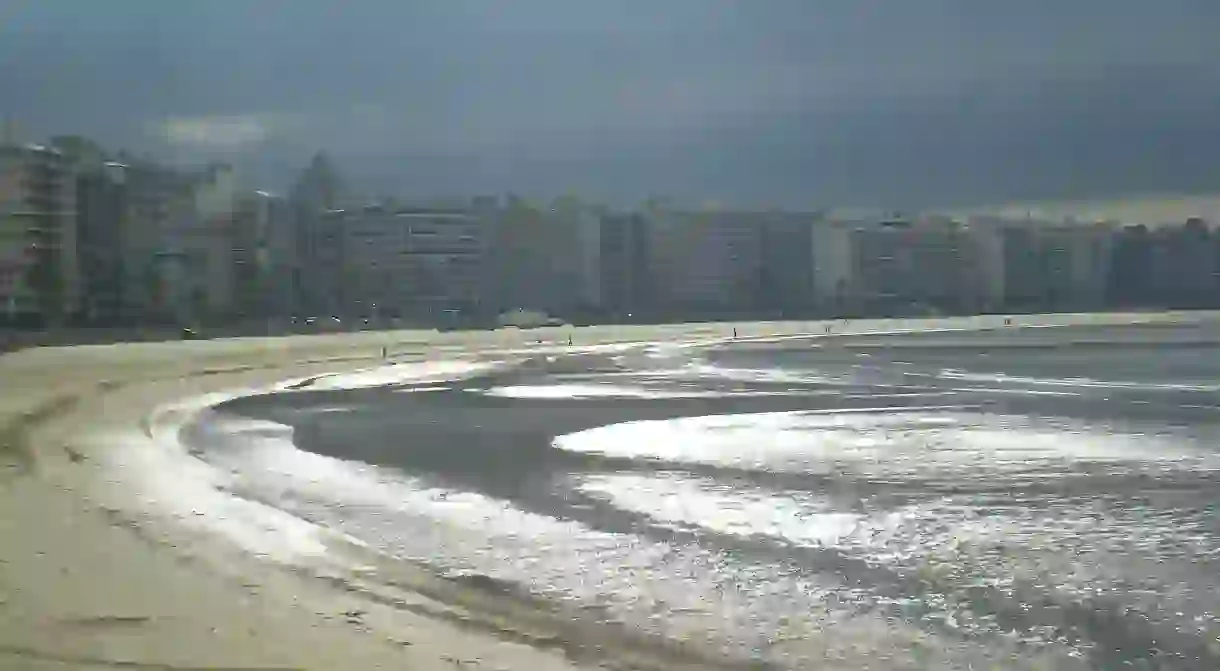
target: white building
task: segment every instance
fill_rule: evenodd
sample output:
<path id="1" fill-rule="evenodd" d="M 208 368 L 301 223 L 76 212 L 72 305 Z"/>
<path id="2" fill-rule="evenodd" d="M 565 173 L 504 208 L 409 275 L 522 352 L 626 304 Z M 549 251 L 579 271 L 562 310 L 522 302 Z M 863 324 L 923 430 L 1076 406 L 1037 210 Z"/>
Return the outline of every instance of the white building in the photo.
<path id="1" fill-rule="evenodd" d="M 854 231 L 857 223 L 841 220 L 827 220 L 817 225 L 813 232 L 812 243 L 814 304 L 825 314 L 839 314 L 850 308 L 854 303 L 855 272 L 855 259 L 852 249 Z"/>

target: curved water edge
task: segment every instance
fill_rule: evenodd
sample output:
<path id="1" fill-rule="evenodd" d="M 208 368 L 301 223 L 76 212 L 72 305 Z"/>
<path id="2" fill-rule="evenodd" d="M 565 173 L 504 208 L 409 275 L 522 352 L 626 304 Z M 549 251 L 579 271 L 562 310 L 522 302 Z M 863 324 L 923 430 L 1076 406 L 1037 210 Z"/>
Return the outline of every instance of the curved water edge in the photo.
<path id="1" fill-rule="evenodd" d="M 1108 346 L 1071 347 L 1072 333 L 1040 334 L 1044 346 L 1002 347 L 981 340 L 954 348 L 813 347 L 807 342 L 691 350 L 633 350 L 540 359 L 449 383 L 309 391 L 234 399 L 182 432 L 204 463 L 230 476 L 227 490 L 356 540 L 382 557 L 365 581 L 393 573 L 396 559 L 470 577 L 457 581 L 546 611 L 552 602 L 573 619 L 701 642 L 735 656 L 797 667 L 811 659 L 901 667 L 913 658 L 936 668 L 1217 668 L 1220 547 L 1216 526 L 1219 358 L 1206 356 L 1209 333 L 1130 327 L 1110 333 Z"/>

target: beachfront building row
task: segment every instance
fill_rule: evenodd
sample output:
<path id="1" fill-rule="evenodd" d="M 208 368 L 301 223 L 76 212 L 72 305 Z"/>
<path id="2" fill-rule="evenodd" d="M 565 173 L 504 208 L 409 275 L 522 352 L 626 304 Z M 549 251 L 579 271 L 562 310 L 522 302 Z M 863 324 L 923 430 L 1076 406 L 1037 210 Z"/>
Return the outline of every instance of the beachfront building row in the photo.
<path id="1" fill-rule="evenodd" d="M 287 220 L 281 236 L 308 238 L 280 246 L 303 252 L 271 254 L 272 275 L 286 297 L 274 303 L 278 314 L 375 324 L 388 317 L 431 322 L 452 314 L 486 316 L 520 308 L 581 320 L 644 320 L 946 314 L 997 311 L 1083 311 L 1134 306 L 1205 307 L 1220 301 L 1220 238 L 1201 222 L 1158 227 L 988 217 L 902 216 L 848 217 L 819 212 L 687 210 L 654 206 L 618 213 L 567 199 L 538 204 L 512 197 L 432 205 L 372 204 L 329 209 L 307 219 Z"/>
<path id="2" fill-rule="evenodd" d="M 752 313 L 761 316 L 887 315 L 1003 311 L 1084 311 L 1126 307 L 1220 307 L 1220 235 L 1199 219 L 1179 224 L 1156 226 L 975 216 L 958 219 L 938 215 L 849 217 L 818 213 L 734 212 L 653 212 L 604 219 L 603 236 L 634 241 L 630 263 L 616 250 L 622 271 L 609 277 L 632 277 L 630 292 L 616 292 L 633 300 L 618 311 L 684 315 Z"/>
<path id="3" fill-rule="evenodd" d="M 83 137 L 60 137 L 46 144 L 0 143 L 0 325 L 185 323 L 207 318 L 233 319 L 266 311 L 275 287 L 268 282 L 271 238 L 284 229 L 282 199 L 241 188 L 232 167 L 214 164 L 201 170 L 181 170 L 123 155 L 111 155 Z"/>
<path id="4" fill-rule="evenodd" d="M 373 204 L 353 198 L 326 155 L 317 155 L 285 198 L 244 187 L 232 168 L 221 164 L 188 171 L 105 151 L 83 138 L 65 137 L 43 145 L 0 144 L 0 323 L 33 315 L 39 324 L 74 319 L 88 323 L 193 323 L 295 318 L 377 324 L 387 317 L 427 321 L 454 314 L 485 316 L 520 308 L 582 320 L 655 320 L 709 318 L 774 318 L 1159 307 L 1213 307 L 1220 303 L 1220 235 L 1201 219 L 1168 225 L 1040 220 L 1036 218 L 848 215 L 836 212 L 675 208 L 656 201 L 632 211 L 613 211 L 567 197 L 543 203 L 510 196 L 407 205 L 383 199 Z"/>

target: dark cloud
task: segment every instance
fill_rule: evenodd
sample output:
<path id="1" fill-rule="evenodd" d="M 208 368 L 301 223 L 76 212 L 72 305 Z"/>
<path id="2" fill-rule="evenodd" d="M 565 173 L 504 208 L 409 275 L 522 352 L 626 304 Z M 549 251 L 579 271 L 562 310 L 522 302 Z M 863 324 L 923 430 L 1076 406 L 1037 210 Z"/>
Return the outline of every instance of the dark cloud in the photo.
<path id="1" fill-rule="evenodd" d="M 110 142 L 177 157 L 229 156 L 262 177 L 280 182 L 317 147 L 326 146 L 373 192 L 427 193 L 512 190 L 543 195 L 575 190 L 621 199 L 662 192 L 685 198 L 749 202 L 919 205 L 1213 188 L 1218 178 L 1211 159 L 1219 132 L 1220 5 L 1206 1 L 1081 0 L 1077 1 L 923 0 L 919 2 L 684 0 L 589 3 L 566 0 L 331 3 L 316 0 L 84 3 L 48 0 L 15 5 L 0 16 L 0 104 L 34 133 L 80 131 Z"/>

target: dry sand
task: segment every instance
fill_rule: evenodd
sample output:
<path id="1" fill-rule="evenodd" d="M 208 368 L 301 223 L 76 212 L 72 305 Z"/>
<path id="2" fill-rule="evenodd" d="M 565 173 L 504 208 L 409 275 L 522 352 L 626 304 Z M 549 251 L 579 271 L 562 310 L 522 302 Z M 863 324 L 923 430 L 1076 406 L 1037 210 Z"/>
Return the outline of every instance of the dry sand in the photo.
<path id="1" fill-rule="evenodd" d="M 136 456 L 160 449 L 148 434 L 150 413 L 169 402 L 226 390 L 255 388 L 280 380 L 380 364 L 382 350 L 413 359 L 446 360 L 486 350 L 561 345 L 573 334 L 577 346 L 611 342 L 716 339 L 736 331 L 741 338 L 824 331 L 822 324 L 805 322 L 455 333 L 404 332 L 138 344 L 28 350 L 0 356 L 0 615 L 0 669 L 524 669 L 539 671 L 609 665 L 619 668 L 698 668 L 699 662 L 641 650 L 594 650 L 586 637 L 579 651 L 552 635 L 473 613 L 470 608 L 413 597 L 378 603 L 326 579 L 301 575 L 200 534 L 196 527 L 160 516 L 138 480 L 108 466 L 115 456 Z M 841 333 L 896 329 L 1000 327 L 1001 317 L 921 321 L 860 321 L 834 327 Z M 1213 313 L 1019 317 L 1016 325 L 1218 319 Z"/>

